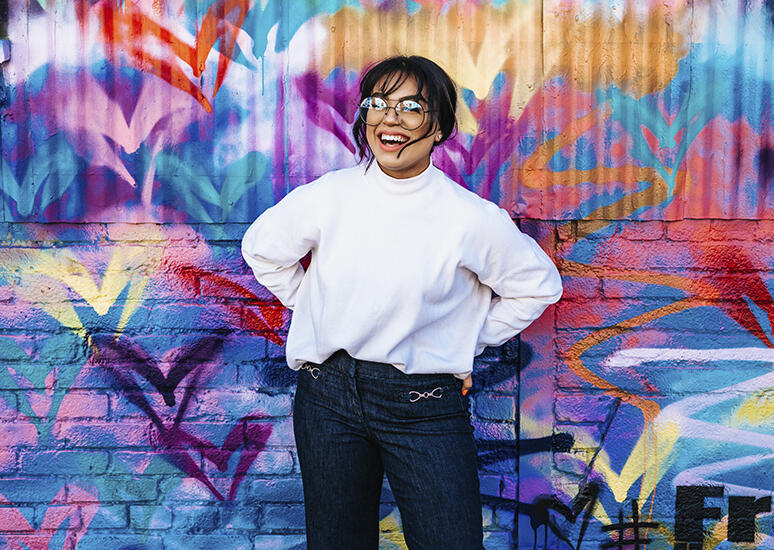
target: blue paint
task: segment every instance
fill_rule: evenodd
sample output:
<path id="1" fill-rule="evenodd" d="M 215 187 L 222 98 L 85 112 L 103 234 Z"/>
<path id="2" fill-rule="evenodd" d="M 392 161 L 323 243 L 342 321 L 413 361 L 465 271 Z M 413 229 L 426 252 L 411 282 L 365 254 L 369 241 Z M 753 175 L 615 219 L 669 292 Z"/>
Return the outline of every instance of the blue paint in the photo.
<path id="1" fill-rule="evenodd" d="M 565 154 L 565 147 L 554 154 L 549 161 L 547 165 L 550 170 L 554 172 L 560 172 L 568 170 L 571 168 L 571 163 L 572 159 L 569 155 Z"/>
<path id="2" fill-rule="evenodd" d="M 283 0 L 268 0 L 265 7 L 261 8 L 261 2 L 256 2 L 246 17 L 243 27 L 251 36 L 254 41 L 253 53 L 257 57 L 263 56 L 268 45 L 268 35 L 271 29 L 276 25 L 277 31 L 275 46 L 275 52 L 284 51 L 292 38 L 302 25 L 315 16 L 322 14 L 333 14 L 351 2 L 344 0 L 302 0 L 291 3 Z"/>
<path id="3" fill-rule="evenodd" d="M 413 0 L 406 0 L 406 10 L 409 15 L 413 15 L 420 11 L 422 8 L 421 4 L 418 3 Z"/>
<path id="4" fill-rule="evenodd" d="M 26 219 L 37 213 L 39 219 L 47 206 L 60 199 L 81 171 L 81 165 L 63 134 L 57 134 L 45 141 L 36 144 L 34 154 L 25 164 L 19 163 L 14 170 L 5 159 L 0 159 L 2 179 L 3 205 L 4 219 L 8 220 L 16 218 Z"/>
<path id="5" fill-rule="evenodd" d="M 596 167 L 598 164 L 595 146 L 593 142 L 584 136 L 582 136 L 576 141 L 575 148 L 575 157 L 574 164 L 576 169 L 581 170 L 590 170 Z"/>

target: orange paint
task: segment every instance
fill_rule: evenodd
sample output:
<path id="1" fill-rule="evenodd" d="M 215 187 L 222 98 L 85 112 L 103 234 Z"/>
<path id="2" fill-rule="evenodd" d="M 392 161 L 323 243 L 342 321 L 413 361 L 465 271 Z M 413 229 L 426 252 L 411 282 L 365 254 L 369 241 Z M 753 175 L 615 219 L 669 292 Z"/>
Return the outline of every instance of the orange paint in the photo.
<path id="1" fill-rule="evenodd" d="M 606 340 L 664 316 L 695 307 L 712 306 L 720 308 L 735 321 L 755 335 L 768 347 L 774 347 L 747 304 L 730 301 L 728 296 L 739 295 L 746 296 L 766 313 L 770 321 L 774 319 L 774 302 L 768 288 L 758 275 L 740 284 L 739 276 L 701 274 L 700 278 L 632 269 L 620 269 L 590 265 L 565 260 L 561 264 L 562 276 L 602 278 L 648 284 L 656 284 L 682 290 L 693 295 L 596 331 L 573 344 L 566 353 L 567 364 L 574 373 L 608 393 L 640 408 L 646 422 L 652 422 L 661 410 L 656 403 L 631 394 L 593 373 L 582 364 L 581 355 L 590 349 Z M 759 269 L 743 249 L 725 244 L 710 244 L 703 245 L 701 256 L 703 265 L 723 267 L 722 273 L 743 271 L 754 272 Z"/>
<path id="2" fill-rule="evenodd" d="M 220 41 L 220 56 L 212 96 L 216 95 L 224 80 L 235 46 L 238 34 L 245 19 L 250 6 L 249 0 L 219 0 L 209 8 L 198 31 L 194 47 L 185 43 L 171 31 L 144 13 L 132 3 L 126 3 L 122 11 L 111 2 L 102 2 L 95 7 L 101 26 L 101 34 L 105 42 L 106 56 L 115 64 L 117 51 L 123 51 L 134 66 L 141 70 L 152 73 L 194 97 L 208 112 L 213 111 L 210 102 L 205 96 L 198 82 L 191 79 L 178 64 L 180 60 L 191 67 L 195 78 L 200 77 L 205 69 L 206 60 L 216 42 Z M 162 58 L 150 53 L 149 43 L 167 54 Z"/>
<path id="3" fill-rule="evenodd" d="M 631 318 L 611 326 L 598 330 L 575 343 L 566 353 L 566 362 L 569 368 L 578 376 L 609 394 L 637 407 L 642 413 L 646 426 L 651 425 L 661 410 L 657 403 L 631 393 L 611 383 L 589 370 L 582 362 L 581 355 L 593 347 L 613 337 L 621 334 L 664 316 L 673 314 L 688 309 L 702 306 L 713 305 L 713 301 L 695 297 L 689 297 Z"/>
<path id="4" fill-rule="evenodd" d="M 582 219 L 600 220 L 597 224 L 587 229 L 596 231 L 609 224 L 608 220 L 628 216 L 642 207 L 659 204 L 665 201 L 669 196 L 667 183 L 654 168 L 630 164 L 617 167 L 599 167 L 588 170 L 571 169 L 562 171 L 553 171 L 546 168 L 551 158 L 560 150 L 576 141 L 582 135 L 598 124 L 604 122 L 610 115 L 609 109 L 606 105 L 601 115 L 595 110 L 571 122 L 561 133 L 539 145 L 533 153 L 518 167 L 513 170 L 513 179 L 532 189 L 547 189 L 556 185 L 573 187 L 583 183 L 592 183 L 599 186 L 615 183 L 621 183 L 629 187 L 637 187 L 643 181 L 652 182 L 650 187 L 627 195 L 612 204 L 601 206 Z"/>

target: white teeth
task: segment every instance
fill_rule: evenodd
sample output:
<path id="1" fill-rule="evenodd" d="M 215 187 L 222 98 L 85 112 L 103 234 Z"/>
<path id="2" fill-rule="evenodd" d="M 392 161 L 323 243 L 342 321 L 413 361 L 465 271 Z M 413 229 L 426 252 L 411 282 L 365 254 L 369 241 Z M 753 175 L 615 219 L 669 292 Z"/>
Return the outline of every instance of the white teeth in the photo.
<path id="1" fill-rule="evenodd" d="M 390 141 L 391 142 L 401 143 L 405 142 L 409 139 L 403 136 L 395 135 L 382 134 L 380 139 L 384 142 Z"/>

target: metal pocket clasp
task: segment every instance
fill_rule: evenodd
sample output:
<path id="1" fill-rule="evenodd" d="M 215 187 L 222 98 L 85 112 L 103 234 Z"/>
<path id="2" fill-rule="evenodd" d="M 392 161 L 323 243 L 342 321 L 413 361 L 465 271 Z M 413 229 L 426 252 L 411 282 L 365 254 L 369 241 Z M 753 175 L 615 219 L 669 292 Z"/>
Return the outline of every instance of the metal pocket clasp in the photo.
<path id="1" fill-rule="evenodd" d="M 300 366 L 301 370 L 307 370 L 315 380 L 318 378 L 321 371 L 319 367 L 314 367 L 307 362 Z"/>
<path id="2" fill-rule="evenodd" d="M 440 399 L 443 394 L 443 387 L 437 387 L 432 390 L 424 392 L 413 391 L 413 390 L 409 392 L 409 401 L 413 403 L 421 399 L 426 399 L 431 397 L 436 399 Z"/>

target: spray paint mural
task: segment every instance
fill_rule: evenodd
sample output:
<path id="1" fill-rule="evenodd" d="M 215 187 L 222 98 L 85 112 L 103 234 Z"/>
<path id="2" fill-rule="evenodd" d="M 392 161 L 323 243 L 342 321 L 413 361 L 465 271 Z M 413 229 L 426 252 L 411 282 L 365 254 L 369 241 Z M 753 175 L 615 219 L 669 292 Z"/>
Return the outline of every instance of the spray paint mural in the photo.
<path id="1" fill-rule="evenodd" d="M 557 260 L 566 286 L 565 297 L 518 339 L 477 358 L 473 393 L 487 548 L 771 548 L 774 439 L 772 249 L 774 238 L 774 4 L 768 0 L 672 1 L 238 0 L 12 0 L 1 5 L 0 171 L 0 537 L 4 548 L 303 548 L 303 507 L 289 414 L 295 375 L 282 364 L 289 313 L 254 280 L 239 256 L 238 241 L 250 221 L 292 189 L 331 169 L 355 164 L 352 126 L 359 76 L 366 65 L 393 53 L 418 53 L 439 62 L 459 84 L 458 133 L 434 153 L 434 162 L 461 185 L 502 206 Z M 405 548 L 394 501 L 385 489 L 382 511 L 382 548 Z"/>

